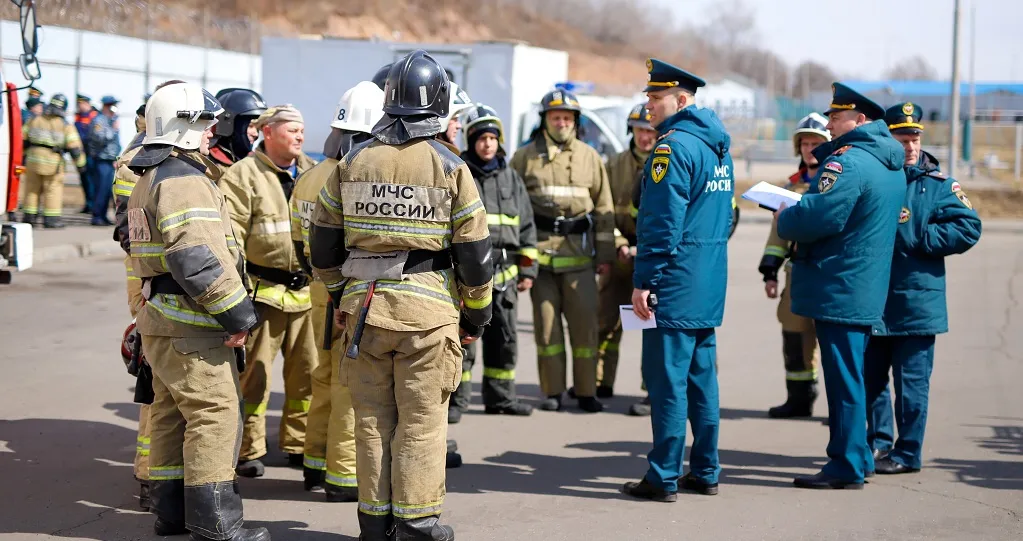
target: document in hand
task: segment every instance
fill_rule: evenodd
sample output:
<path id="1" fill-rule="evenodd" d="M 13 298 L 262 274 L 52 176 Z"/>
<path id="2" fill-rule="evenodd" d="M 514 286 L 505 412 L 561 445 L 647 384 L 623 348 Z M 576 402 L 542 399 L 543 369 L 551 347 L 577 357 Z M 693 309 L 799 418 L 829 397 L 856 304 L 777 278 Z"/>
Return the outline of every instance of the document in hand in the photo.
<path id="1" fill-rule="evenodd" d="M 798 193 L 776 186 L 767 182 L 761 181 L 755 185 L 746 192 L 742 194 L 742 198 L 755 202 L 762 207 L 773 211 L 778 209 L 782 203 L 789 207 L 797 205 L 801 199 L 802 195 Z"/>

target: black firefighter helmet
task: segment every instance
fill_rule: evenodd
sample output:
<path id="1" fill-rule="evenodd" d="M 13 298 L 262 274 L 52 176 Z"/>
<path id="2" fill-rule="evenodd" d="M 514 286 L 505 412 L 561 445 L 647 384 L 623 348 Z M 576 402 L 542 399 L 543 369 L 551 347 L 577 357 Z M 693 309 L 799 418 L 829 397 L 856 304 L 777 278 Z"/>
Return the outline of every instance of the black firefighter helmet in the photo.
<path id="1" fill-rule="evenodd" d="M 384 90 L 386 79 L 390 70 L 394 63 L 388 63 L 380 68 L 376 73 L 371 80 L 376 85 L 382 90 Z"/>
<path id="2" fill-rule="evenodd" d="M 420 49 L 410 53 L 400 60 L 394 63 L 388 73 L 384 88 L 385 95 L 383 110 L 387 115 L 396 116 L 427 115 L 445 117 L 448 111 L 451 87 L 447 74 L 439 62 L 424 50 Z"/>
<path id="3" fill-rule="evenodd" d="M 222 138 L 228 138 L 233 135 L 237 118 L 244 117 L 256 118 L 268 108 L 262 96 L 253 90 L 240 88 L 227 88 L 217 92 L 216 97 L 221 103 L 225 111 L 215 127 L 215 134 Z"/>

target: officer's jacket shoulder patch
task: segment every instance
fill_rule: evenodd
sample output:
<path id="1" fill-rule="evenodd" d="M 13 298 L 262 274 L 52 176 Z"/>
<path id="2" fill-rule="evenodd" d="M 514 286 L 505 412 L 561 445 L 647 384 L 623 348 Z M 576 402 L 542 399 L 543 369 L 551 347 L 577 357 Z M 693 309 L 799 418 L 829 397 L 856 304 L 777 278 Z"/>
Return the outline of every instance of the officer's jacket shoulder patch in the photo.
<path id="1" fill-rule="evenodd" d="M 832 156 L 840 156 L 842 155 L 850 149 L 853 147 L 850 145 L 845 145 L 835 150 L 831 155 Z"/>
<path id="2" fill-rule="evenodd" d="M 455 169 L 464 164 L 463 160 L 442 143 L 434 139 L 427 139 L 428 142 L 434 149 L 440 157 L 443 165 L 445 175 L 451 174 Z"/>

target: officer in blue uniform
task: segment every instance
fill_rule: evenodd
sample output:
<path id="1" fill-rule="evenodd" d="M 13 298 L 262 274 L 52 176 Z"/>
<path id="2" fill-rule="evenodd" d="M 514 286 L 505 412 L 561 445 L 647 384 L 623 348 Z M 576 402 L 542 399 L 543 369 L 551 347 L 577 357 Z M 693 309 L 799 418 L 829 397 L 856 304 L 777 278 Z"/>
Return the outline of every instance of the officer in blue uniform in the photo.
<path id="1" fill-rule="evenodd" d="M 875 327 L 867 349 L 865 363 L 868 415 L 868 444 L 875 453 L 877 474 L 899 474 L 919 471 L 928 407 L 929 381 L 933 366 L 935 335 L 948 331 L 945 285 L 945 257 L 966 252 L 979 241 L 982 223 L 958 182 L 941 172 L 937 159 L 921 149 L 923 112 L 917 104 L 901 103 L 888 109 L 884 117 L 893 137 L 902 144 L 906 154 L 905 167 L 907 190 L 897 229 L 888 296 L 882 325 Z M 894 441 L 892 405 L 888 389 L 889 369 L 893 375 L 895 394 L 895 425 L 898 430 L 898 439 Z"/>
<path id="2" fill-rule="evenodd" d="M 634 497 L 658 501 L 676 501 L 678 487 L 708 495 L 717 494 L 720 469 L 718 454 L 719 412 L 715 328 L 722 323 L 727 279 L 727 242 L 732 225 L 733 163 L 729 153 L 730 137 L 713 111 L 695 106 L 695 92 L 706 83 L 692 74 L 656 59 L 648 60 L 647 110 L 660 136 L 645 165 L 637 223 L 637 250 L 633 280 L 633 310 L 646 321 L 656 312 L 656 329 L 643 330 L 642 373 L 650 397 L 654 447 L 648 455 L 649 467 L 642 481 L 626 483 L 622 491 Z M 694 430 L 689 472 L 682 476 L 687 416 Z"/>
<path id="3" fill-rule="evenodd" d="M 821 472 L 812 476 L 795 478 L 794 485 L 803 488 L 863 488 L 864 478 L 873 475 L 874 463 L 866 439 L 866 401 L 864 381 L 864 355 L 872 326 L 881 321 L 886 301 L 898 217 L 905 195 L 904 150 L 891 135 L 882 119 L 885 109 L 844 85 L 834 83 L 832 104 L 826 112 L 833 140 L 817 147 L 814 152 L 820 166 L 811 187 L 796 206 L 779 209 L 776 213 L 778 236 L 796 243 L 793 265 L 792 312 L 815 320 L 828 401 L 830 440 L 826 451 L 830 459 Z"/>

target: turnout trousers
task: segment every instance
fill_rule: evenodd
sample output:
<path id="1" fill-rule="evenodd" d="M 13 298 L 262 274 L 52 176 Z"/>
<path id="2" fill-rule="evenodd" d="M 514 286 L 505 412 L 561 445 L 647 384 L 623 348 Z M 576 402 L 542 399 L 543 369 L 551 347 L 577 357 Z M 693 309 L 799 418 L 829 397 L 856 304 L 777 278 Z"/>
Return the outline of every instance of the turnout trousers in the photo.
<path id="1" fill-rule="evenodd" d="M 241 378 L 242 393 L 245 403 L 245 418 L 240 460 L 245 461 L 261 458 L 267 453 L 266 432 L 266 410 L 270 397 L 271 366 L 278 353 L 282 353 L 285 390 L 285 398 L 279 432 L 279 449 L 288 454 L 303 454 L 307 419 L 312 396 L 311 374 L 319 358 L 315 341 L 312 311 L 286 312 L 257 302 L 261 320 L 247 341 L 247 367 Z"/>
<path id="2" fill-rule="evenodd" d="M 136 444 L 136 452 L 133 467 L 133 472 L 136 479 L 140 481 L 149 481 L 149 463 L 151 451 L 151 437 L 149 429 L 149 424 L 151 405 L 145 404 L 140 404 L 139 415 L 139 423 Z M 130 257 L 125 256 L 126 276 L 126 290 L 130 314 L 134 318 L 143 305 L 142 284 L 141 280 L 134 275 Z"/>
<path id="3" fill-rule="evenodd" d="M 815 324 L 820 344 L 829 413 L 829 427 L 830 437 L 826 452 L 830 460 L 822 470 L 825 475 L 847 482 L 863 483 L 865 474 L 874 471 L 873 457 L 867 445 L 866 430 L 866 399 L 864 377 L 864 357 L 870 333 L 870 327 L 839 324 L 816 320 Z"/>
<path id="4" fill-rule="evenodd" d="M 157 516 L 170 524 L 187 526 L 190 530 L 214 539 L 228 539 L 241 525 L 241 505 L 234 479 L 238 448 L 241 437 L 241 409 L 239 380 L 233 351 L 222 344 L 226 336 L 180 338 L 145 335 L 143 339 L 144 352 L 153 373 L 154 402 L 151 407 L 150 428 L 151 435 L 150 478 L 152 509 Z M 208 516 L 214 512 L 220 520 L 212 525 Z"/>
<path id="5" fill-rule="evenodd" d="M 599 306 L 598 322 L 599 328 L 599 340 L 597 370 L 597 385 L 613 389 L 617 373 L 619 358 L 619 347 L 622 336 L 622 328 L 620 322 L 619 306 L 623 304 L 631 304 L 633 264 L 631 260 L 626 264 L 616 260 L 612 265 L 612 271 L 604 276 L 598 276 Z"/>
<path id="6" fill-rule="evenodd" d="M 869 409 L 867 435 L 868 445 L 871 450 L 890 451 L 888 456 L 894 461 L 907 467 L 917 469 L 921 468 L 923 442 L 928 411 L 929 382 L 933 367 L 935 335 L 917 336 L 874 336 L 870 338 L 865 360 L 866 398 Z M 889 369 L 892 374 L 895 395 L 894 414 L 894 427 L 898 429 L 898 440 L 894 438 L 892 405 L 889 389 Z"/>
<path id="7" fill-rule="evenodd" d="M 777 317 L 782 326 L 783 344 L 783 355 L 786 378 L 786 383 L 801 382 L 817 382 L 818 348 L 816 332 L 813 319 L 791 313 L 791 272 L 786 272 L 784 288 L 781 292 L 777 310 Z"/>
<path id="8" fill-rule="evenodd" d="M 596 359 L 598 327 L 597 308 L 598 301 L 597 288 L 594 271 L 589 269 L 555 274 L 548 269 L 541 268 L 531 290 L 534 320 L 534 332 L 537 348 L 539 376 L 542 393 L 547 397 L 561 395 L 567 388 L 566 376 L 567 359 L 565 334 L 562 323 L 563 314 L 567 322 L 572 348 L 574 390 L 577 397 L 594 397 L 596 392 Z"/>
<path id="9" fill-rule="evenodd" d="M 331 349 L 323 350 L 327 308 L 330 298 L 325 286 L 319 280 L 311 283 L 312 316 L 313 328 L 318 354 L 318 362 L 312 373 L 312 397 L 306 429 L 303 466 L 305 470 L 323 472 L 326 482 L 337 486 L 356 487 L 355 468 L 354 416 L 349 390 L 340 384 L 339 375 L 341 332 L 332 329 Z M 333 320 L 329 323 L 333 328 Z"/>
<path id="10" fill-rule="evenodd" d="M 23 206 L 23 213 L 30 215 L 36 215 L 41 214 L 46 217 L 58 217 L 62 215 L 62 201 L 64 172 L 60 171 L 53 175 L 40 175 L 27 169 L 24 173 L 23 178 L 25 189 L 25 196 Z"/>
<path id="11" fill-rule="evenodd" d="M 421 331 L 393 331 L 366 324 L 356 359 L 341 357 L 341 383 L 350 388 L 355 414 L 355 433 L 359 500 L 358 515 L 363 534 L 369 540 L 385 538 L 373 532 L 387 532 L 396 522 L 399 530 L 408 529 L 424 519 L 439 519 L 445 495 L 445 473 L 448 400 L 460 381 L 462 352 L 456 323 Z M 348 315 L 342 351 L 346 351 L 357 322 L 357 316 Z"/>
<path id="12" fill-rule="evenodd" d="M 645 476 L 648 482 L 669 492 L 677 492 L 677 478 L 684 474 L 682 465 L 685 449 L 687 417 L 693 430 L 693 441 L 690 456 L 690 473 L 696 478 L 707 483 L 717 483 L 721 471 L 718 452 L 718 440 L 720 420 L 718 385 L 716 370 L 716 337 L 714 329 L 679 329 L 657 328 L 643 330 L 642 372 L 650 399 L 653 436 L 653 448 L 648 455 L 649 469 Z"/>
<path id="13" fill-rule="evenodd" d="M 509 281 L 507 289 L 502 292 L 495 291 L 493 296 L 492 317 L 481 338 L 483 362 L 482 396 L 485 407 L 504 407 L 510 405 L 516 401 L 515 382 L 515 371 L 517 355 L 517 330 L 516 325 L 518 292 L 513 281 Z M 464 348 L 461 379 L 458 389 L 452 394 L 450 406 L 466 411 L 471 401 L 471 371 L 475 363 L 477 354 L 475 343 Z"/>

